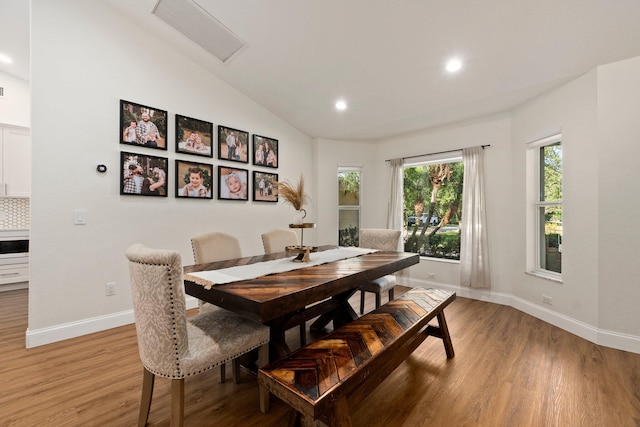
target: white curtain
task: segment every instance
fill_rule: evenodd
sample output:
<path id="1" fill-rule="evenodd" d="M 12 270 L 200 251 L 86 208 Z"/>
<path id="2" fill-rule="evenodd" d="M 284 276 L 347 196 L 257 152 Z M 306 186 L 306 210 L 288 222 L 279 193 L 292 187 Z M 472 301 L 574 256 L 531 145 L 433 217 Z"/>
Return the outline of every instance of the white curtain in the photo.
<path id="1" fill-rule="evenodd" d="M 402 214 L 403 212 L 403 163 L 404 163 L 402 158 L 390 160 L 391 172 L 391 191 L 387 219 L 387 228 L 389 229 L 402 230 L 403 222 Z M 400 239 L 399 243 L 398 250 L 402 252 L 403 243 L 403 239 Z"/>
<path id="2" fill-rule="evenodd" d="M 486 218 L 486 203 L 484 189 L 483 147 L 463 148 L 464 178 L 461 227 L 460 276 L 461 285 L 474 288 L 491 288 L 489 266 L 489 257 Z"/>

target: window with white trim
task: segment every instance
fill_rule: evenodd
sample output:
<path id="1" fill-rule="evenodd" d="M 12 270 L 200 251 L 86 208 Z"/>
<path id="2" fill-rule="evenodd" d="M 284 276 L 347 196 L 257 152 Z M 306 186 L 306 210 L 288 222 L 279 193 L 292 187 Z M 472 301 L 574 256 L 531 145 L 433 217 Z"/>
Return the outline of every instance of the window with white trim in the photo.
<path id="1" fill-rule="evenodd" d="M 338 167 L 338 241 L 340 246 L 358 246 L 359 242 L 360 208 L 361 182 L 361 167 Z"/>
<path id="2" fill-rule="evenodd" d="M 563 210 L 562 195 L 563 162 L 562 138 L 559 134 L 528 144 L 535 171 L 532 185 L 535 190 L 535 199 L 531 205 L 533 222 L 534 237 L 530 240 L 535 246 L 535 272 L 553 278 L 561 279 L 562 267 Z"/>
<path id="3" fill-rule="evenodd" d="M 450 152 L 421 156 L 410 162 L 405 162 L 404 171 L 404 178 L 403 215 L 405 222 L 403 233 L 404 239 L 404 252 L 418 252 L 421 256 L 452 260 L 460 260 L 460 233 L 459 224 L 462 208 L 463 173 L 464 169 L 461 149 Z"/>

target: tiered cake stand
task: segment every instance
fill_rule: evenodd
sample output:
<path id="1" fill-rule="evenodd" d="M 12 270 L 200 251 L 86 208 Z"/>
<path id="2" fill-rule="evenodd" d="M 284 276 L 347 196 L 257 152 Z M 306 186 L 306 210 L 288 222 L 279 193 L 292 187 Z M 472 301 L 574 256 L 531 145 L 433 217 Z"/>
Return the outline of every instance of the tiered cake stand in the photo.
<path id="1" fill-rule="evenodd" d="M 318 251 L 318 248 L 314 246 L 305 246 L 303 242 L 304 238 L 304 229 L 317 227 L 315 223 L 302 223 L 300 224 L 289 224 L 289 228 L 296 229 L 300 229 L 301 232 L 300 245 L 287 246 L 286 249 L 287 252 L 295 252 L 299 254 L 292 260 L 299 262 L 309 262 L 309 253 Z"/>

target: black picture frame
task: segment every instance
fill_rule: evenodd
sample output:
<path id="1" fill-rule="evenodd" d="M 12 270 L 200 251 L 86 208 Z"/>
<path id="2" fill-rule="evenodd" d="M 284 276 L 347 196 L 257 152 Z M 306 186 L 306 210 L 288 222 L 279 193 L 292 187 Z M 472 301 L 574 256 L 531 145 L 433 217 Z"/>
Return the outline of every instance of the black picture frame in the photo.
<path id="1" fill-rule="evenodd" d="M 176 175 L 175 198 L 213 199 L 213 165 L 180 160 L 175 160 Z"/>
<path id="2" fill-rule="evenodd" d="M 123 100 L 120 100 L 120 143 L 130 145 L 167 151 L 167 111 L 158 108 Z"/>
<path id="3" fill-rule="evenodd" d="M 252 156 L 254 165 L 273 168 L 278 168 L 278 140 L 276 139 L 254 134 L 252 138 L 253 140 L 253 144 Z"/>
<path id="4" fill-rule="evenodd" d="M 213 150 L 214 146 L 213 135 L 213 125 L 212 123 L 185 116 L 176 114 L 175 117 L 176 126 L 175 149 L 177 153 L 183 153 L 206 157 L 213 157 Z"/>
<path id="5" fill-rule="evenodd" d="M 248 143 L 249 141 L 249 132 L 220 125 L 218 127 L 218 159 L 243 163 L 249 163 L 248 157 L 249 149 Z M 233 141 L 235 144 L 235 149 L 233 152 L 229 150 L 229 142 L 228 138 L 233 136 Z"/>
<path id="6" fill-rule="evenodd" d="M 249 187 L 248 177 L 249 178 L 248 170 L 225 166 L 218 166 L 218 200 L 235 200 L 248 201 Z M 233 187 L 236 179 L 239 184 L 239 187 Z M 238 188 L 237 192 L 234 188 Z"/>
<path id="7" fill-rule="evenodd" d="M 262 202 L 278 202 L 278 174 L 259 171 L 253 171 L 253 201 Z"/>
<path id="8" fill-rule="evenodd" d="M 137 153 L 120 152 L 120 195 L 146 196 L 167 197 L 168 179 L 168 159 L 164 157 L 160 157 Z"/>

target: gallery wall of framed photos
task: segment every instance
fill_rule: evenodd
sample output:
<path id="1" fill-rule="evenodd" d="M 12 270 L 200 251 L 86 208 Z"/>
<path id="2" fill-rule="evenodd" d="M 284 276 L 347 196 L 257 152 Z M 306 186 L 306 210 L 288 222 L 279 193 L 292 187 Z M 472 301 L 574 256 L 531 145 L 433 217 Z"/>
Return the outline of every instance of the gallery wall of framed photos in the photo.
<path id="1" fill-rule="evenodd" d="M 120 151 L 120 195 L 168 197 L 172 190 L 176 199 L 193 198 L 208 200 L 216 199 L 220 201 L 248 201 L 273 203 L 278 201 L 278 174 L 272 171 L 279 167 L 279 141 L 274 138 L 251 133 L 247 131 L 219 124 L 215 134 L 213 122 L 175 113 L 173 134 L 170 128 L 169 111 L 159 108 L 120 99 L 120 144 L 128 145 L 132 151 Z M 173 164 L 168 157 L 161 157 L 153 154 L 155 150 L 169 151 L 168 146 L 175 146 Z M 243 163 L 246 167 L 236 167 L 237 163 Z M 214 156 L 218 161 L 216 165 L 212 161 Z M 195 157 L 183 159 L 183 155 Z M 174 171 L 169 171 L 171 163 Z M 253 169 L 246 169 L 250 164 Z M 170 177 L 175 180 L 172 184 Z"/>

